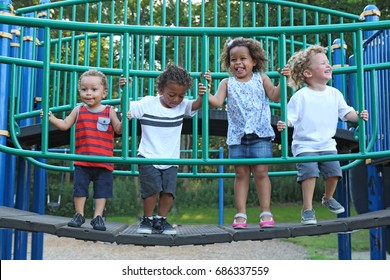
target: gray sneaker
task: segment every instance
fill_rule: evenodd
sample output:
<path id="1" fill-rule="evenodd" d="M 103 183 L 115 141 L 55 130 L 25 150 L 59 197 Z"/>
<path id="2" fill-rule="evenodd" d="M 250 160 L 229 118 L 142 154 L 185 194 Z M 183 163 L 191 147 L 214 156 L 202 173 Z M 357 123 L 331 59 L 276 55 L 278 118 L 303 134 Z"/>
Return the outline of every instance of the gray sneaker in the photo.
<path id="1" fill-rule="evenodd" d="M 312 210 L 308 210 L 302 211 L 301 216 L 301 223 L 307 225 L 313 225 L 317 224 L 317 221 L 315 216 L 315 212 L 312 208 Z"/>
<path id="2" fill-rule="evenodd" d="M 325 200 L 324 196 L 322 199 L 322 204 L 331 212 L 335 214 L 339 214 L 344 212 L 345 210 L 343 206 L 333 198 L 329 199 L 330 200 Z"/>

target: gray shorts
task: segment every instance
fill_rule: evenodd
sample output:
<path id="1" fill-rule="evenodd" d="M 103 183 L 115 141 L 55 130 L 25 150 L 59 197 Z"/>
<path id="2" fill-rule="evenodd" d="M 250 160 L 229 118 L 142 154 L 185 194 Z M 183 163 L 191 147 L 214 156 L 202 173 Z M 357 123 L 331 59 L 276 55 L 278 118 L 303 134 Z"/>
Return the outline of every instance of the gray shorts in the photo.
<path id="1" fill-rule="evenodd" d="M 342 177 L 342 172 L 339 161 L 326 161 L 322 162 L 311 162 L 297 163 L 296 166 L 298 172 L 297 181 L 299 183 L 309 178 L 313 178 L 314 177 L 319 178 L 319 171 L 325 180 L 330 177 L 334 177 L 338 176 L 340 180 Z M 325 152 L 305 152 L 298 155 L 296 157 L 303 156 L 313 156 L 330 155 L 334 155 L 338 152 L 328 151 Z"/>
<path id="2" fill-rule="evenodd" d="M 151 165 L 139 165 L 139 174 L 141 190 L 141 198 L 144 199 L 153 195 L 157 193 L 170 193 L 175 199 L 176 193 L 177 171 L 178 169 L 175 165 L 167 169 L 158 169 Z"/>

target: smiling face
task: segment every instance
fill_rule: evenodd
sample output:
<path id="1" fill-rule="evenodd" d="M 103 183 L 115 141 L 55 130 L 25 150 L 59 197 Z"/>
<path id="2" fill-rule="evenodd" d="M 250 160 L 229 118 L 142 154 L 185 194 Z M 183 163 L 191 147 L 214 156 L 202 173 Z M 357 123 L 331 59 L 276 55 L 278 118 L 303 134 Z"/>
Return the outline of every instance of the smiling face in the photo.
<path id="1" fill-rule="evenodd" d="M 162 105 L 167 108 L 173 108 L 179 105 L 183 100 L 188 89 L 188 87 L 183 85 L 180 85 L 176 83 L 170 82 L 164 87 L 160 89 L 159 88 L 160 97 L 161 95 L 160 100 Z"/>
<path id="2" fill-rule="evenodd" d="M 316 84 L 321 85 L 321 84 L 326 85 L 327 82 L 332 79 L 332 68 L 330 64 L 329 63 L 327 56 L 323 53 L 317 53 L 311 57 L 309 66 L 308 67 L 304 72 L 306 83 L 310 85 L 312 84 Z"/>
<path id="3" fill-rule="evenodd" d="M 104 86 L 103 86 L 101 77 L 95 76 L 85 76 L 81 78 L 79 85 L 79 92 L 81 100 L 92 109 L 98 109 L 101 105 L 101 100 L 105 98 L 107 95 L 107 90 L 105 90 Z"/>
<path id="4" fill-rule="evenodd" d="M 245 46 L 235 46 L 237 47 L 233 47 L 230 51 L 230 68 L 235 77 L 239 80 L 244 82 L 249 80 L 252 76 L 252 72 L 253 68 L 256 64 L 256 61 L 254 61 L 250 54 L 249 49 Z"/>

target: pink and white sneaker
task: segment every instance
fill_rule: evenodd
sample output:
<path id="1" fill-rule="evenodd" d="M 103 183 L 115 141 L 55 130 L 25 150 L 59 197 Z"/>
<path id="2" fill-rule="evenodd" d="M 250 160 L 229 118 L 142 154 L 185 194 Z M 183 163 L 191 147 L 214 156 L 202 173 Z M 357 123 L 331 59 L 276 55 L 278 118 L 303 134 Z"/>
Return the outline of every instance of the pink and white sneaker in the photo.
<path id="1" fill-rule="evenodd" d="M 263 211 L 265 212 L 260 213 L 260 221 L 259 223 L 260 227 L 273 227 L 275 222 L 274 221 L 272 213 L 268 211 Z M 264 217 L 267 216 L 271 218 L 268 220 L 263 220 L 263 216 Z"/>
<path id="2" fill-rule="evenodd" d="M 233 224 L 232 222 L 232 227 L 235 229 L 243 229 L 247 228 L 247 215 L 243 213 L 237 213 L 236 215 L 235 213 Z M 242 222 L 238 222 L 237 219 L 239 218 L 241 218 L 246 219 Z"/>

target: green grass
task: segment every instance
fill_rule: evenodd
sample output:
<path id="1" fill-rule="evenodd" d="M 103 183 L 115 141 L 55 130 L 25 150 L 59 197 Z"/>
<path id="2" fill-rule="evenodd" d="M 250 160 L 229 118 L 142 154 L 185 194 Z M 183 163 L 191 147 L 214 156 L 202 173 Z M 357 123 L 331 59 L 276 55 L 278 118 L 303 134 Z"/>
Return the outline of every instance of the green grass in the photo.
<path id="1" fill-rule="evenodd" d="M 306 236 L 293 238 L 283 239 L 283 241 L 290 242 L 305 247 L 309 255 L 309 259 L 329 260 L 338 258 L 338 233 L 315 236 Z M 208 209 L 204 208 L 200 209 L 190 209 L 192 208 L 181 209 L 173 208 L 169 215 L 169 221 L 174 224 L 184 224 L 188 225 L 205 224 L 218 224 L 218 209 Z M 276 223 L 300 223 L 300 218 L 301 204 L 272 204 L 272 210 Z M 369 251 L 369 230 L 361 230 L 351 234 L 351 240 L 352 252 Z M 317 220 L 321 220 L 332 219 L 337 217 L 320 204 L 316 204 L 315 207 Z M 259 208 L 247 208 L 248 222 L 251 224 L 258 224 Z M 133 224 L 137 224 L 137 217 L 121 217 L 108 217 L 108 221 L 113 221 L 121 223 Z M 230 225 L 236 210 L 232 208 L 224 208 L 224 224 Z M 357 215 L 354 212 L 350 215 Z"/>

